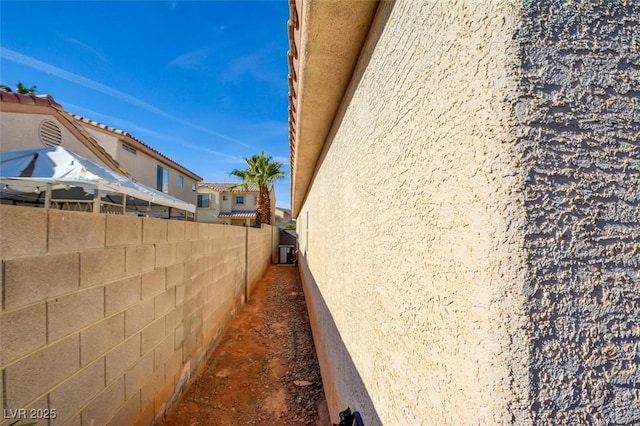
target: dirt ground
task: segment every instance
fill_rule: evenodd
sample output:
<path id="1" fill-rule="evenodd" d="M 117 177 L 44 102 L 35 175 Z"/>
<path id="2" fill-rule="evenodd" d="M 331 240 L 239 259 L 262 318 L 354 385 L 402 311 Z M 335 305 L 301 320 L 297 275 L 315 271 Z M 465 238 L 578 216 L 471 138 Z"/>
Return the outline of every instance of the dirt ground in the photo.
<path id="1" fill-rule="evenodd" d="M 272 265 L 231 324 L 201 374 L 165 417 L 164 425 L 181 425 L 246 426 L 303 425 L 326 426 L 330 424 L 323 388 L 298 271 L 296 267 Z"/>

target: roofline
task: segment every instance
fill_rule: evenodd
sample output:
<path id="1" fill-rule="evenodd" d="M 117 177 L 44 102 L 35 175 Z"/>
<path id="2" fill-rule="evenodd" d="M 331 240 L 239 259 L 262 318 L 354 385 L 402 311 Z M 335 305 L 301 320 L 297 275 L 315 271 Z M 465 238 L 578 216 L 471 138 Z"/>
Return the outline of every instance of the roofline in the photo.
<path id="1" fill-rule="evenodd" d="M 185 167 L 166 156 L 149 145 L 127 132 L 98 122 L 76 114 L 71 114 L 74 118 L 74 119 L 84 124 L 88 125 L 101 132 L 113 135 L 142 151 L 154 158 L 162 161 L 172 166 L 176 169 L 189 176 L 197 181 L 202 181 L 202 177 L 196 174 Z"/>
<path id="2" fill-rule="evenodd" d="M 9 92 L 0 92 L 0 103 L 2 112 L 27 113 L 45 115 L 51 115 L 58 119 L 58 121 L 90 150 L 94 154 L 102 161 L 110 167 L 129 178 L 132 178 L 131 174 L 126 170 L 87 132 L 76 125 L 72 115 L 63 110 L 62 106 L 59 104 L 49 95 L 42 96 L 21 94 Z M 44 101 L 38 101 L 33 98 L 41 99 Z"/>
<path id="3" fill-rule="evenodd" d="M 314 173 L 339 107 L 351 80 L 361 51 L 368 34 L 379 4 L 379 0 L 346 0 L 338 1 L 316 0 L 289 0 L 291 18 L 288 25 L 288 32 L 290 48 L 288 55 L 289 73 L 289 132 L 291 167 L 291 208 L 293 217 L 297 217 L 308 192 Z"/>
<path id="4" fill-rule="evenodd" d="M 212 187 L 212 185 L 228 185 L 226 186 L 242 185 L 242 182 L 233 183 L 229 183 L 223 182 L 225 183 L 213 182 L 198 182 L 197 187 L 200 188 L 200 187 L 209 189 L 220 192 L 259 192 L 259 189 L 253 190 L 234 189 L 232 190 L 228 188 L 225 190 L 220 191 L 216 188 Z M 268 188 L 269 192 L 274 192 L 274 184 L 268 184 Z M 249 185 L 256 185 L 254 184 L 246 184 Z"/>

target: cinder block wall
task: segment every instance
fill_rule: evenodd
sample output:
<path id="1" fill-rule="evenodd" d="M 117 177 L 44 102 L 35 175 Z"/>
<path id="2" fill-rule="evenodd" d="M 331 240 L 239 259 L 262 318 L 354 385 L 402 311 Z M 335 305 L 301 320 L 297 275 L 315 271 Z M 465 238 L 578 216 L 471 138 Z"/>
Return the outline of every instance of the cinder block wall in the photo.
<path id="1" fill-rule="evenodd" d="M 0 253 L 2 261 L 0 331 L 0 399 L 5 413 L 20 409 L 55 409 L 56 418 L 49 424 L 147 424 L 163 413 L 195 376 L 238 307 L 269 265 L 275 228 L 267 226 L 260 229 L 113 215 L 100 215 L 0 205 Z"/>
<path id="2" fill-rule="evenodd" d="M 640 7 L 637 2 L 495 1 L 398 1 L 381 3 L 374 24 L 298 217 L 301 268 L 332 421 L 347 406 L 360 411 L 367 425 L 466 424 L 636 424 L 640 423 L 640 327 L 639 265 L 640 247 L 640 93 Z"/>

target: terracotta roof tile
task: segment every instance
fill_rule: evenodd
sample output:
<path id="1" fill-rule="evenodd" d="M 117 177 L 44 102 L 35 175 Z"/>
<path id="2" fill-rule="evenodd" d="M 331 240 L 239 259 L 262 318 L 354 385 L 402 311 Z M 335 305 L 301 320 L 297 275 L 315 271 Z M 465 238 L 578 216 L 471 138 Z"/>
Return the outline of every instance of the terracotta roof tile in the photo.
<path id="1" fill-rule="evenodd" d="M 221 213 L 217 216 L 220 218 L 243 219 L 255 219 L 256 217 L 256 212 L 254 211 L 232 211 L 234 212 L 225 213 Z"/>
<path id="2" fill-rule="evenodd" d="M 0 91 L 0 101 L 5 102 L 9 102 L 25 104 L 34 104 L 48 106 L 52 106 L 57 108 L 62 109 L 61 105 L 57 103 L 51 95 L 44 94 L 44 95 L 25 94 L 21 94 L 12 92 Z"/>
<path id="3" fill-rule="evenodd" d="M 202 178 L 188 169 L 155 149 L 129 133 L 120 129 L 115 128 L 98 122 L 76 114 L 71 114 L 75 119 L 82 122 L 93 126 L 131 139 L 154 153 L 160 157 L 166 160 L 168 163 L 173 164 L 187 171 L 188 171 L 200 180 L 203 179 Z"/>
<path id="4" fill-rule="evenodd" d="M 220 192 L 258 192 L 259 190 L 258 185 L 248 184 L 246 189 L 242 187 L 231 189 L 232 186 L 241 184 L 240 182 L 232 183 L 217 183 L 199 182 L 198 187 L 208 188 Z M 269 190 L 272 191 L 272 185 L 269 185 Z"/>

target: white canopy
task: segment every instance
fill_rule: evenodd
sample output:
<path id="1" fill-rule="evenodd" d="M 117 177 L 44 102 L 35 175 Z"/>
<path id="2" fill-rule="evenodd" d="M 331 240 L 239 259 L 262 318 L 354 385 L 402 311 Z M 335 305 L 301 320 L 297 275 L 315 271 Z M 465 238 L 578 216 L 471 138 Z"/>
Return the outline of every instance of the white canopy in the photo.
<path id="1" fill-rule="evenodd" d="M 30 150 L 0 153 L 0 182 L 4 192 L 25 193 L 32 193 L 45 190 L 46 186 L 50 184 L 52 190 L 65 188 L 69 186 L 83 187 L 88 193 L 97 190 L 124 194 L 145 201 L 194 213 L 196 206 L 141 184 L 66 149 L 58 146 L 54 147 Z"/>

